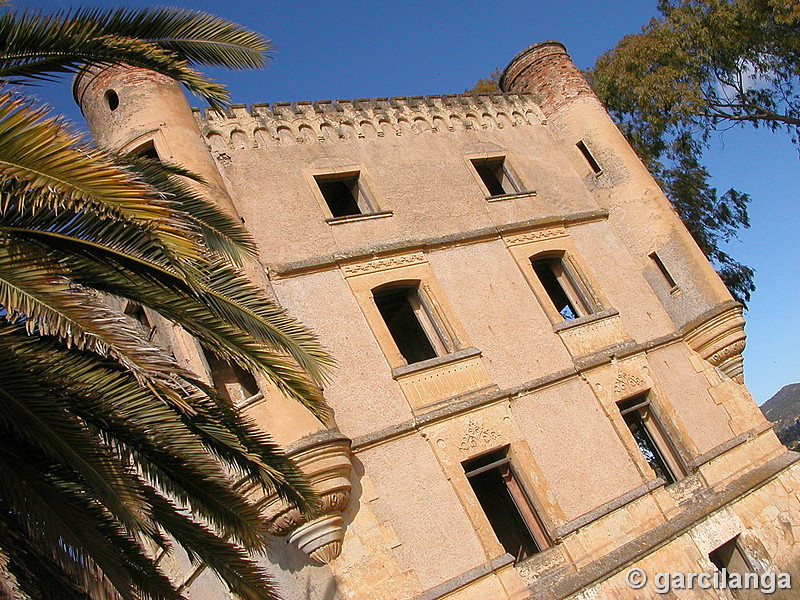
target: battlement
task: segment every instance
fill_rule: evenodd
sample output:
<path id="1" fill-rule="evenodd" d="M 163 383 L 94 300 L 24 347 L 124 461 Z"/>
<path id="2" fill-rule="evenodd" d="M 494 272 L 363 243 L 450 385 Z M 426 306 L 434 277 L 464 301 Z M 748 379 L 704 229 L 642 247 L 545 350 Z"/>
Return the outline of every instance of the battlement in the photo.
<path id="1" fill-rule="evenodd" d="M 545 117 L 540 109 L 528 95 L 498 93 L 482 95 L 460 94 L 343 100 L 302 101 L 252 104 L 249 109 L 243 104 L 232 105 L 227 112 L 193 110 L 204 138 L 214 151 L 229 148 L 252 148 L 284 144 L 330 142 L 355 138 L 369 138 L 467 130 L 495 129 L 545 123 Z"/>

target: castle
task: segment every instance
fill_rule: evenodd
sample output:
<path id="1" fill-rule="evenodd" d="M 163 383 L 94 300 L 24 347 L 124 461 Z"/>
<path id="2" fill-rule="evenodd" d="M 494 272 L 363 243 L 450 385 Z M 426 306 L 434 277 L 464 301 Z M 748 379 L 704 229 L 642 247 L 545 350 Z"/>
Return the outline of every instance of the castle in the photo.
<path id="1" fill-rule="evenodd" d="M 502 94 L 395 98 L 232 107 L 228 114 L 193 112 L 175 81 L 138 68 L 112 67 L 84 72 L 75 83 L 75 96 L 98 144 L 121 151 L 146 153 L 183 165 L 206 179 L 208 194 L 247 225 L 259 244 L 261 262 L 250 271 L 275 300 L 315 331 L 340 366 L 324 392 L 336 421 L 325 425 L 267 384 L 206 354 L 191 337 L 148 314 L 140 314 L 183 363 L 206 376 L 288 449 L 322 496 L 323 513 L 311 521 L 276 498 L 260 498 L 276 536 L 268 567 L 287 600 L 481 600 L 634 599 L 653 596 L 656 573 L 790 573 L 800 586 L 800 457 L 781 446 L 744 386 L 742 355 L 745 338 L 741 306 L 735 303 L 658 188 L 558 42 L 533 45 L 516 56 L 501 75 Z M 164 558 L 163 566 L 195 600 L 230 597 L 213 575 L 178 556 Z M 756 598 L 755 591 L 711 588 L 664 597 Z M 651 577 L 640 590 L 630 578 L 632 567 Z"/>

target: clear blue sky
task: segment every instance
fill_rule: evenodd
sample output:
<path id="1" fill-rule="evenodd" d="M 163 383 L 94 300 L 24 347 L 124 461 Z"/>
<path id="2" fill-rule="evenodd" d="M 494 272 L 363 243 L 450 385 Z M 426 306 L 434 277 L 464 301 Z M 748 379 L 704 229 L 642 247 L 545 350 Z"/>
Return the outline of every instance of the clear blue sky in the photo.
<path id="1" fill-rule="evenodd" d="M 533 43 L 553 39 L 563 42 L 580 69 L 590 66 L 599 54 L 612 47 L 621 36 L 635 32 L 656 13 L 656 1 L 505 1 L 345 2 L 312 0 L 304 2 L 231 0 L 226 3 L 203 0 L 182 6 L 214 12 L 267 35 L 276 46 L 273 63 L 264 71 L 239 73 L 212 71 L 212 77 L 229 85 L 234 102 L 241 103 L 459 93 L 493 70 L 504 67 L 516 53 Z M 800 163 L 797 150 L 785 135 L 738 129 L 714 137 L 714 148 L 706 155 L 716 186 L 722 190 L 732 187 L 752 194 L 751 227 L 729 251 L 738 259 L 756 269 L 757 289 L 747 315 L 746 381 L 757 402 L 762 403 L 785 384 L 800 381 L 800 310 L 797 260 L 800 255 Z M 79 119 L 65 83 L 60 94 L 44 89 L 41 95 L 73 119 Z M 69 2 L 42 0 L 13 3 L 18 7 L 61 9 L 76 5 Z M 115 6 L 112 2 L 88 1 L 80 6 Z"/>

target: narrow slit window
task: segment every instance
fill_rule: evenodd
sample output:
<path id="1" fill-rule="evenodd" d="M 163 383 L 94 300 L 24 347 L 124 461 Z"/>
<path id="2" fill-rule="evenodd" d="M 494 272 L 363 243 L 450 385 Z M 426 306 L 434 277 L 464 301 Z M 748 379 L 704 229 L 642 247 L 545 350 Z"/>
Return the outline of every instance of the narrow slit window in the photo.
<path id="1" fill-rule="evenodd" d="M 651 259 L 655 264 L 662 275 L 672 290 L 673 289 L 678 287 L 676 282 L 670 273 L 657 253 L 654 252 L 649 255 Z"/>
<path id="2" fill-rule="evenodd" d="M 733 598 L 740 600 L 749 600 L 762 599 L 766 597 L 760 590 L 760 573 L 753 567 L 745 554 L 739 546 L 739 534 L 709 553 L 709 559 L 719 571 L 726 573 L 726 581 L 731 581 L 731 574 L 738 574 L 741 587 L 734 587 L 730 589 Z"/>
<path id="3" fill-rule="evenodd" d="M 590 166 L 592 170 L 595 174 L 600 174 L 602 170 L 599 164 L 583 141 L 579 141 L 576 145 Z"/>
<path id="4" fill-rule="evenodd" d="M 477 172 L 488 191 L 490 197 L 518 193 L 520 190 L 510 173 L 503 157 L 489 159 L 473 160 L 472 163 Z"/>
<path id="5" fill-rule="evenodd" d="M 314 178 L 331 213 L 334 218 L 351 216 L 371 213 L 375 211 L 360 181 L 359 173 L 338 177 L 320 177 Z"/>
<path id="6" fill-rule="evenodd" d="M 259 389 L 255 379 L 252 374 L 236 364 L 229 363 L 204 347 L 203 352 L 208 365 L 213 385 L 222 397 L 231 402 L 238 403 L 259 393 Z"/>
<path id="7" fill-rule="evenodd" d="M 461 463 L 474 493 L 499 541 L 506 551 L 518 561 L 533 555 L 549 547 L 551 543 L 544 529 L 515 473 L 508 456 L 507 447 Z"/>
<path id="8" fill-rule="evenodd" d="M 530 259 L 534 271 L 557 312 L 566 322 L 592 313 L 593 311 L 585 293 L 579 284 L 576 277 L 570 272 L 561 256 L 547 256 Z"/>
<path id="9" fill-rule="evenodd" d="M 398 350 L 409 365 L 445 354 L 453 350 L 452 345 L 446 334 L 442 325 L 437 319 L 432 309 L 421 295 L 417 285 L 403 285 L 374 290 L 373 295 L 377 307 Z"/>
<path id="10" fill-rule="evenodd" d="M 661 427 L 646 396 L 638 396 L 617 405 L 632 436 L 647 462 L 656 475 L 670 484 L 685 476 L 685 472 L 675 450 Z"/>

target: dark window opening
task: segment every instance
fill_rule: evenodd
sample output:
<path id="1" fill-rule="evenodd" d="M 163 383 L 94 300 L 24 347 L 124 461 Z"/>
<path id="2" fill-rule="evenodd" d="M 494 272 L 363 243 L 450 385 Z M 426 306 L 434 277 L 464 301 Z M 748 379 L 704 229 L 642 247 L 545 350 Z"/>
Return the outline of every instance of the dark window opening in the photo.
<path id="1" fill-rule="evenodd" d="M 373 293 L 376 305 L 401 355 L 410 364 L 436 357 L 438 354 L 434 344 L 441 341 L 437 338 L 432 317 L 420 297 L 419 292 L 416 286 L 398 286 L 378 290 Z"/>
<path id="2" fill-rule="evenodd" d="M 519 190 L 509 173 L 507 169 L 503 158 L 495 158 L 497 159 L 475 160 L 471 161 L 473 165 L 488 191 L 490 196 L 496 196 L 517 193 Z"/>
<path id="3" fill-rule="evenodd" d="M 741 574 L 742 588 L 738 589 L 734 588 L 730 590 L 734 598 L 738 600 L 764 599 L 766 595 L 759 590 L 759 575 L 751 565 L 740 548 L 738 542 L 739 534 L 709 553 L 709 559 L 719 571 L 725 571 L 729 574 L 736 573 Z"/>
<path id="4" fill-rule="evenodd" d="M 259 393 L 259 388 L 253 375 L 238 365 L 229 363 L 203 347 L 203 352 L 208 365 L 213 385 L 222 397 L 233 403 L 238 403 Z"/>
<path id="5" fill-rule="evenodd" d="M 322 177 L 316 178 L 317 184 L 333 217 L 343 217 L 370 213 L 374 212 L 359 181 L 359 174 L 342 177 Z"/>
<path id="6" fill-rule="evenodd" d="M 685 474 L 680 462 L 668 439 L 664 434 L 654 414 L 649 401 L 646 396 L 638 396 L 618 405 L 621 414 L 637 445 L 651 468 L 657 476 L 665 480 L 667 484 L 673 483 Z"/>
<path id="7" fill-rule="evenodd" d="M 113 90 L 108 90 L 105 94 L 105 99 L 108 106 L 111 111 L 113 111 L 117 109 L 120 103 L 118 94 Z"/>
<path id="8" fill-rule="evenodd" d="M 151 139 L 134 150 L 129 153 L 136 157 L 138 157 L 156 160 L 160 160 L 160 157 L 157 152 L 154 143 Z"/>
<path id="9" fill-rule="evenodd" d="M 139 303 L 129 302 L 124 311 L 126 315 L 127 315 L 137 322 L 142 329 L 147 332 L 147 340 L 151 341 L 156 331 L 156 327 L 152 325 L 144 309 Z"/>
<path id="10" fill-rule="evenodd" d="M 504 549 L 518 561 L 544 550 L 551 545 L 548 538 L 514 472 L 507 454 L 507 449 L 501 449 L 467 461 L 462 464 L 465 474 L 491 526 Z"/>
<path id="11" fill-rule="evenodd" d="M 566 322 L 591 313 L 592 311 L 584 293 L 582 292 L 575 279 L 567 269 L 561 257 L 551 257 L 536 258 L 531 260 L 533 269 L 556 310 Z"/>
<path id="12" fill-rule="evenodd" d="M 654 252 L 649 255 L 670 287 L 670 288 L 674 288 L 678 287 L 676 282 L 670 273 L 657 253 Z"/>
<path id="13" fill-rule="evenodd" d="M 603 171 L 600 166 L 588 148 L 583 141 L 579 141 L 576 145 L 590 166 L 592 170 L 595 174 L 599 174 Z"/>

